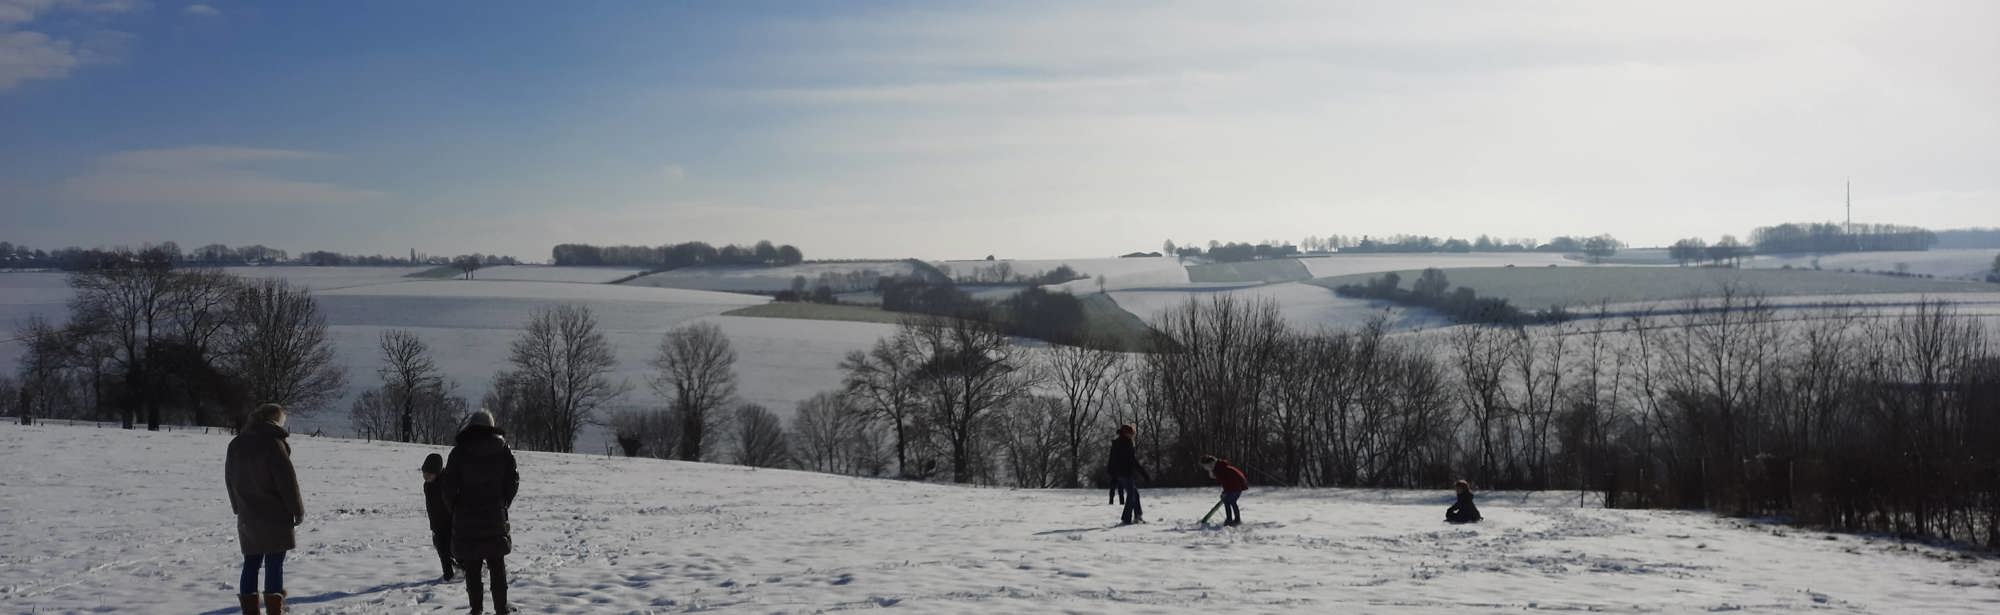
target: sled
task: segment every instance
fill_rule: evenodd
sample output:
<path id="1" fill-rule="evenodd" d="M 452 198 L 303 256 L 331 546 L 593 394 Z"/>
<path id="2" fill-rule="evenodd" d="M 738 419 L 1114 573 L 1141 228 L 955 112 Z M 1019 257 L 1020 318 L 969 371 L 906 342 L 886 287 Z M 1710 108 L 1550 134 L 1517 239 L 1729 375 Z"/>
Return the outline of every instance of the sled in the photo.
<path id="1" fill-rule="evenodd" d="M 1200 519 L 1199 524 L 1204 525 L 1208 525 L 1214 514 L 1222 507 L 1223 503 L 1220 499 L 1205 516 Z"/>

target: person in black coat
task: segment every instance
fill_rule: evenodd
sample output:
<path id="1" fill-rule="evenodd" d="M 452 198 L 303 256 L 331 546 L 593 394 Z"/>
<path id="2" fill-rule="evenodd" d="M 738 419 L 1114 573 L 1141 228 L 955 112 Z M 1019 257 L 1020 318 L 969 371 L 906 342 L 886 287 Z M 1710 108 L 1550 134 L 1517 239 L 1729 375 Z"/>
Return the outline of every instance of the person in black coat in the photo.
<path id="1" fill-rule="evenodd" d="M 511 543 L 508 510 L 518 491 L 519 477 L 515 461 L 491 414 L 482 410 L 469 417 L 467 425 L 458 435 L 439 480 L 444 503 L 450 509 L 452 520 L 451 550 L 464 570 L 473 615 L 483 613 L 482 567 L 490 572 L 496 614 L 510 613 L 506 598 L 505 556 L 511 552 Z"/>
<path id="2" fill-rule="evenodd" d="M 451 541 L 452 537 L 452 520 L 451 513 L 443 498 L 442 485 L 436 481 L 444 469 L 444 457 L 433 452 L 427 456 L 420 469 L 424 480 L 423 489 L 427 514 L 434 546 L 442 565 L 442 581 L 448 582 L 453 580 L 456 563 L 452 555 Z"/>
<path id="3" fill-rule="evenodd" d="M 1481 521 L 1482 517 L 1474 502 L 1474 497 L 1468 482 L 1464 480 L 1456 481 L 1455 488 L 1457 495 L 1456 503 L 1447 510 L 1446 519 L 1448 523 L 1469 523 Z"/>
<path id="4" fill-rule="evenodd" d="M 1150 474 L 1138 461 L 1135 444 L 1136 427 L 1130 424 L 1119 426 L 1116 439 L 1112 442 L 1106 472 L 1113 480 L 1114 488 L 1123 494 L 1125 503 L 1121 516 L 1121 524 L 1145 523 L 1137 483 L 1141 477 L 1150 482 Z"/>

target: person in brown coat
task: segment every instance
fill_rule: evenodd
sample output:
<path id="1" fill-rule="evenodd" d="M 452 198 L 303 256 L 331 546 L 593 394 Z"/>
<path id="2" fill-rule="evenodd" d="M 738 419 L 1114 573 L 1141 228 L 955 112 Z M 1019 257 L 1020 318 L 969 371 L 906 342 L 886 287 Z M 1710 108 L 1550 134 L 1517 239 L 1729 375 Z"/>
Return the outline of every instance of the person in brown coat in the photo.
<path id="1" fill-rule="evenodd" d="M 508 510 L 518 491 L 520 481 L 514 458 L 491 414 L 482 409 L 468 418 L 467 425 L 458 435 L 439 479 L 444 501 L 451 512 L 453 553 L 464 570 L 472 614 L 483 613 L 482 567 L 490 572 L 496 614 L 510 613 L 506 597 L 505 556 L 512 551 Z"/>
<path id="2" fill-rule="evenodd" d="M 285 553 L 295 547 L 294 528 L 304 520 L 302 498 L 286 440 L 285 409 L 278 404 L 264 404 L 252 412 L 245 428 L 229 443 L 225 465 L 225 480 L 237 525 L 240 546 L 244 555 L 239 598 L 243 614 L 258 614 L 259 598 L 256 588 L 259 567 L 263 568 L 265 579 L 262 605 L 269 614 L 282 614 L 284 609 L 283 565 Z"/>

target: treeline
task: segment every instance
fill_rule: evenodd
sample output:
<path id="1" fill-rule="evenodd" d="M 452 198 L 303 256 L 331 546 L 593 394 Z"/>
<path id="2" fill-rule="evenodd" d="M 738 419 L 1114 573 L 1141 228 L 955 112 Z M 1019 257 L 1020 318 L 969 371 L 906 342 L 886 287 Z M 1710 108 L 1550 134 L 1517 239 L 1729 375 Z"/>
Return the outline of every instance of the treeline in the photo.
<path id="1" fill-rule="evenodd" d="M 1739 265 L 1742 259 L 1752 255 L 1752 248 L 1745 245 L 1732 235 L 1723 235 L 1713 246 L 1700 237 L 1679 239 L 1668 248 L 1669 258 L 1684 267 L 1691 263 L 1700 266 L 1734 267 Z"/>
<path id="2" fill-rule="evenodd" d="M 1884 224 L 1855 224 L 1851 226 L 1833 223 L 1788 223 L 1766 227 L 1759 227 L 1752 232 L 1751 241 L 1758 253 L 1767 254 L 1802 253 L 1829 253 L 1875 251 L 1915 251 L 1928 250 L 1939 243 L 1938 235 L 1928 230 L 1916 227 Z"/>
<path id="3" fill-rule="evenodd" d="M 308 251 L 293 259 L 287 251 L 259 245 L 233 247 L 223 244 L 208 244 L 186 252 L 174 241 L 142 246 L 138 249 L 65 247 L 52 250 L 33 249 L 24 245 L 0 242 L 0 269 L 49 269 L 65 271 L 77 271 L 101 268 L 110 263 L 127 260 L 140 253 L 149 253 L 175 266 L 202 266 L 211 267 L 277 265 L 332 266 L 442 266 L 469 259 L 484 266 L 512 265 L 518 264 L 514 257 L 476 254 L 451 257 L 423 255 L 413 250 L 408 256 L 352 255 L 328 251 Z"/>
<path id="4" fill-rule="evenodd" d="M 1471 240 L 1453 237 L 1442 238 L 1429 236 L 1400 234 L 1384 237 L 1362 236 L 1358 238 L 1349 236 L 1307 237 L 1302 244 L 1309 252 L 1380 253 L 1441 253 L 1500 252 L 1505 253 L 1536 252 L 1600 254 L 1607 257 L 1625 245 L 1610 235 L 1584 236 L 1558 236 L 1544 243 L 1531 238 L 1499 238 L 1489 235 L 1481 235 Z"/>
<path id="5" fill-rule="evenodd" d="M 884 311 L 976 321 L 993 325 L 1010 334 L 1064 344 L 1078 344 L 1106 342 L 1089 337 L 1089 320 L 1081 300 L 1067 292 L 1049 291 L 1037 286 L 1024 289 L 1001 301 L 989 302 L 978 300 L 948 281 L 940 283 L 929 278 L 916 276 L 884 277 L 877 283 Z"/>
<path id="6" fill-rule="evenodd" d="M 1939 230 L 1934 232 L 1937 237 L 1936 249 L 2000 249 L 2000 228 L 1967 228 Z"/>
<path id="7" fill-rule="evenodd" d="M 1371 277 L 1363 284 L 1349 284 L 1336 287 L 1333 291 L 1344 297 L 1384 300 L 1401 305 L 1429 308 L 1443 314 L 1454 322 L 1464 324 L 1519 325 L 1552 323 L 1567 319 L 1568 313 L 1559 309 L 1530 313 L 1517 308 L 1504 298 L 1479 297 L 1475 289 L 1461 286 L 1453 288 L 1444 272 L 1436 268 L 1428 268 L 1422 271 L 1409 290 L 1400 289 L 1401 275 L 1393 272 Z"/>
<path id="8" fill-rule="evenodd" d="M 802 252 L 792 245 L 776 245 L 766 239 L 748 247 L 731 244 L 718 248 L 702 241 L 658 246 L 598 246 L 586 244 L 559 244 L 552 249 L 552 263 L 558 266 L 616 266 L 637 267 L 649 270 L 665 270 L 698 265 L 734 265 L 779 266 L 800 264 L 804 259 Z"/>
<path id="9" fill-rule="evenodd" d="M 373 255 L 350 255 L 327 251 L 310 251 L 300 255 L 295 264 L 314 266 L 450 266 L 463 269 L 496 266 L 519 265 L 518 260 L 510 256 L 483 254 L 477 253 L 450 257 L 422 255 L 413 253 L 408 257 Z M 223 264 L 196 261 L 190 264 Z"/>
<path id="10" fill-rule="evenodd" d="M 937 267 L 938 271 L 960 284 L 1017 285 L 1055 285 L 1087 278 L 1065 263 L 1051 269 L 1036 271 L 1023 271 L 1015 269 L 1014 264 L 1008 261 L 993 261 L 985 265 L 942 265 Z"/>
<path id="11" fill-rule="evenodd" d="M 2000 356 L 1980 322 L 1935 302 L 1898 312 L 1839 310 L 1805 321 L 1783 319 L 1764 301 L 1725 289 L 1720 299 L 1693 301 L 1661 314 L 1569 322 L 1546 327 L 1470 326 L 1424 335 L 1390 336 L 1380 321 L 1355 330 L 1298 331 L 1287 326 L 1273 303 L 1245 303 L 1227 296 L 1191 301 L 1163 316 L 1153 351 L 1132 356 L 1064 346 L 1032 360 L 983 323 L 934 319 L 906 323 L 895 336 L 842 362 L 846 385 L 801 405 L 791 433 L 798 466 L 819 471 L 1032 486 L 1072 486 L 1094 480 L 1110 425 L 1130 421 L 1140 428 L 1140 454 L 1164 484 L 1207 484 L 1194 462 L 1201 453 L 1226 456 L 1248 470 L 1254 482 L 1280 485 L 1437 488 L 1466 477 L 1487 488 L 1572 489 L 1600 492 L 1615 506 L 1708 508 L 1724 513 L 1781 516 L 1843 529 L 2000 544 L 2000 392 Z"/>
<path id="12" fill-rule="evenodd" d="M 245 280 L 211 268 L 177 268 L 170 252 L 157 248 L 119 258 L 100 260 L 70 274 L 69 283 L 75 293 L 66 320 L 59 325 L 37 317 L 26 322 L 15 336 L 26 348 L 9 402 L 23 423 L 36 417 L 116 419 L 129 428 L 142 421 L 151 430 L 167 424 L 234 427 L 248 407 L 274 401 L 307 413 L 334 399 L 346 376 L 336 363 L 323 316 L 309 290 L 276 279 Z"/>

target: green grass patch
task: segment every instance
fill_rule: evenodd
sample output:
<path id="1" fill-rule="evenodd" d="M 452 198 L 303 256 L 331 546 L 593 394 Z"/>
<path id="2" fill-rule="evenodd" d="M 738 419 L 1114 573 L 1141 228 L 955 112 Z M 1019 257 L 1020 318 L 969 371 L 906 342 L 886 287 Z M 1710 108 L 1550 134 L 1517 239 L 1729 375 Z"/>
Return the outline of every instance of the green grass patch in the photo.
<path id="1" fill-rule="evenodd" d="M 1277 283 L 1311 280 L 1312 275 L 1304 265 L 1295 259 L 1275 259 L 1270 260 L 1192 265 L 1187 267 L 1190 281 L 1197 283 Z"/>
<path id="2" fill-rule="evenodd" d="M 463 272 L 454 266 L 448 265 L 434 267 L 421 271 L 406 274 L 404 277 L 412 278 L 431 279 L 451 279 L 463 276 Z"/>
<path id="3" fill-rule="evenodd" d="M 1543 309 L 1553 306 L 1584 308 L 1600 304 L 1659 302 L 1718 295 L 1725 285 L 1733 285 L 1744 291 L 1771 296 L 1827 296 L 1894 293 L 1927 294 L 1961 292 L 1995 292 L 1995 286 L 1977 282 L 1928 279 L 1827 271 L 1659 267 L 1505 267 L 1443 269 L 1451 286 L 1473 288 L 1480 297 L 1500 297 L 1525 310 Z M 1348 284 L 1364 284 L 1381 273 L 1316 278 L 1308 283 L 1331 289 Z M 1407 290 L 1422 271 L 1408 270 L 1395 272 L 1402 278 L 1401 286 Z"/>
<path id="4" fill-rule="evenodd" d="M 1121 307 L 1106 293 L 1096 293 L 1080 296 L 1091 335 L 1101 340 L 1113 350 L 1134 351 L 1142 350 L 1147 340 L 1154 330 L 1141 319 Z"/>
<path id="5" fill-rule="evenodd" d="M 887 311 L 875 306 L 780 302 L 772 302 L 737 309 L 722 313 L 723 315 L 768 318 L 780 318 L 890 324 L 899 324 L 903 318 L 913 315 Z"/>

